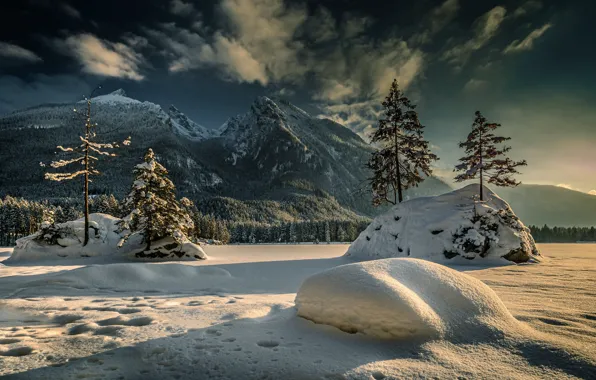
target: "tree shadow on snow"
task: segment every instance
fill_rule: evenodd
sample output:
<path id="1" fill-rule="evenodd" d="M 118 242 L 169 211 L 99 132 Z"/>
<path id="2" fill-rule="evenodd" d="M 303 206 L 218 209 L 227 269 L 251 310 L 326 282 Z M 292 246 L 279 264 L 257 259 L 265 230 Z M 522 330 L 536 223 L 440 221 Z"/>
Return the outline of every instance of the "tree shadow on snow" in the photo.
<path id="1" fill-rule="evenodd" d="M 197 276 L 180 280 L 179 286 L 175 285 L 165 289 L 159 288 L 159 283 L 147 282 L 145 287 L 143 282 L 132 287 L 115 283 L 98 285 L 91 283 L 85 283 L 85 277 L 81 276 L 80 281 L 72 281 L 71 277 L 78 271 L 89 266 L 67 270 L 62 270 L 49 273 L 30 275 L 19 275 L 0 277 L 0 298 L 17 298 L 67 296 L 86 296 L 119 297 L 151 295 L 160 296 L 186 297 L 225 294 L 277 294 L 296 293 L 304 279 L 314 274 L 333 267 L 351 262 L 347 258 L 340 257 L 327 259 L 313 259 L 224 264 L 210 263 L 205 261 L 191 267 L 197 268 Z M 218 268 L 229 272 L 231 277 L 201 275 L 201 268 Z M 170 262 L 159 265 L 185 265 L 184 263 Z"/>
<path id="2" fill-rule="evenodd" d="M 377 362 L 396 361 L 391 366 L 400 370 L 403 366 L 405 376 L 431 377 L 434 371 L 443 369 L 428 344 L 433 345 L 432 341 L 417 340 L 401 341 L 378 340 L 358 334 L 348 334 L 329 326 L 315 324 L 296 316 L 294 307 L 283 309 L 272 307 L 268 313 L 260 317 L 235 319 L 231 318 L 212 326 L 175 333 L 168 337 L 153 339 L 132 345 L 128 342 L 121 341 L 118 333 L 104 341 L 103 352 L 83 357 L 62 357 L 45 352 L 39 359 L 47 361 L 47 366 L 7 376 L 6 379 L 71 379 L 100 376 L 104 378 L 153 379 L 345 379 L 347 373 L 359 368 L 358 375 L 350 378 L 376 379 L 390 378 L 390 374 L 383 373 L 384 365 L 366 369 L 360 367 Z M 539 342 L 519 342 L 500 345 L 498 337 L 487 334 L 474 339 L 451 343 L 463 347 L 471 344 L 490 343 L 526 358 L 532 366 L 556 369 L 574 376 L 588 378 L 596 372 L 596 366 L 572 355 Z M 453 373 L 460 372 L 467 377 L 473 375 L 465 365 L 461 368 L 448 368 Z M 78 335 L 79 339 L 91 338 L 92 332 Z M 476 355 L 472 349 L 469 355 Z M 417 376 L 411 371 L 419 371 Z"/>

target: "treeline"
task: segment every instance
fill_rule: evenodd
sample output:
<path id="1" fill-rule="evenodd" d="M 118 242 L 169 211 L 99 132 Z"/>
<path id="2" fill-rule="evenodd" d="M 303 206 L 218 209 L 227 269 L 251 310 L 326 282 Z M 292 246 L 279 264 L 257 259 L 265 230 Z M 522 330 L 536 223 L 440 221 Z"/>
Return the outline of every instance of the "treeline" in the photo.
<path id="1" fill-rule="evenodd" d="M 596 227 L 550 227 L 546 225 L 540 227 L 532 225 L 533 226 L 529 226 L 532 235 L 537 243 L 564 243 L 587 242 L 596 242 Z"/>
<path id="2" fill-rule="evenodd" d="M 206 240 L 214 240 L 224 243 L 248 243 L 252 244 L 263 243 L 338 242 L 349 242 L 355 240 L 359 233 L 371 222 L 365 219 L 357 220 L 304 221 L 290 222 L 284 222 L 276 224 L 254 223 L 241 223 L 224 220 L 214 215 L 205 215 L 194 208 L 190 214 L 194 223 L 194 228 L 189 237 L 193 241 Z M 41 202 L 31 201 L 21 198 L 7 196 L 0 200 L 0 246 L 13 246 L 17 239 L 32 234 L 40 229 L 42 222 L 61 223 L 78 219 L 82 217 L 81 206 L 79 199 L 60 199 L 52 202 L 46 201 Z M 122 218 L 130 212 L 114 195 L 101 195 L 90 198 L 90 213 L 103 213 Z"/>
<path id="3" fill-rule="evenodd" d="M 353 241 L 358 237 L 359 233 L 367 227 L 370 221 L 364 220 L 348 221 L 335 220 L 325 221 L 311 221 L 289 222 L 273 225 L 245 224 L 230 224 L 230 243 L 246 243 L 250 244 L 267 243 L 292 243 L 309 242 L 313 243 L 326 242 L 349 242 Z"/>

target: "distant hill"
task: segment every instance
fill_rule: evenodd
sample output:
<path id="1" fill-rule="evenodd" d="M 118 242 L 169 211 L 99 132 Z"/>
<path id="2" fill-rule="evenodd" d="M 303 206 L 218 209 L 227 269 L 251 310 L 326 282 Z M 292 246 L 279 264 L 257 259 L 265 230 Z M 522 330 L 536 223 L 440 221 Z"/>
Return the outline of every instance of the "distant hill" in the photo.
<path id="1" fill-rule="evenodd" d="M 596 226 L 596 196 L 560 187 L 549 185 L 541 185 L 523 184 L 515 188 L 495 188 L 496 193 L 508 202 L 514 211 L 526 225 L 534 225 L 541 226 L 545 225 L 566 227 L 571 226 Z"/>

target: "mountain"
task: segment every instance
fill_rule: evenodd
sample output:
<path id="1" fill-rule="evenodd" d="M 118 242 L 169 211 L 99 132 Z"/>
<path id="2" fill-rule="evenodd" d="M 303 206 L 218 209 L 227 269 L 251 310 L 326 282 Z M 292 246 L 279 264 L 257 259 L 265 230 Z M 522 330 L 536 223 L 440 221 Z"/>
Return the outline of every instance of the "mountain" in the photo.
<path id="1" fill-rule="evenodd" d="M 257 98 L 246 113 L 231 118 L 218 130 L 208 129 L 193 121 L 172 105 L 166 112 L 160 105 L 129 98 L 122 89 L 92 99 L 92 119 L 98 123 L 97 131 L 102 141 L 120 141 L 131 135 L 132 145 L 116 150 L 119 157 L 100 160 L 99 169 L 103 175 L 93 178 L 91 193 L 113 193 L 120 197 L 126 194 L 130 185 L 132 168 L 137 164 L 148 147 L 152 147 L 169 172 L 180 193 L 197 201 L 200 209 L 230 219 L 265 222 L 298 219 L 350 219 L 373 215 L 379 211 L 370 207 L 370 198 L 364 191 L 368 174 L 364 165 L 372 148 L 346 127 L 329 120 L 317 118 L 282 99 L 262 97 Z M 46 104 L 17 111 L 0 118 L 0 195 L 7 194 L 33 199 L 52 197 L 77 197 L 81 190 L 80 182 L 55 183 L 42 179 L 47 167 L 40 166 L 40 162 L 47 163 L 56 158 L 55 146 L 80 144 L 79 137 L 84 123 L 72 110 L 86 105 L 82 104 Z M 432 176 L 419 187 L 408 192 L 406 196 L 434 195 L 449 191 L 450 187 Z"/>
<path id="2" fill-rule="evenodd" d="M 515 188 L 500 188 L 494 189 L 502 198 L 507 201 L 524 224 L 541 226 L 545 225 L 565 227 L 574 226 L 596 226 L 596 196 L 552 185 L 544 185 L 522 184 Z"/>

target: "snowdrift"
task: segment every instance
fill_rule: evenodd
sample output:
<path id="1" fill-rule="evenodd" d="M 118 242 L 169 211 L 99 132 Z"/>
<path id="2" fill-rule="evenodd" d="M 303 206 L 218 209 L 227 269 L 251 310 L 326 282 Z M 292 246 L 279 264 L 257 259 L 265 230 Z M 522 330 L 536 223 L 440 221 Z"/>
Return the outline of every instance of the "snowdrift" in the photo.
<path id="1" fill-rule="evenodd" d="M 423 260 L 403 258 L 368 261 L 339 266 L 307 278 L 299 289 L 295 301 L 298 315 L 315 322 L 330 325 L 351 333 L 357 332 L 381 338 L 399 339 L 418 338 L 422 339 L 468 337 L 481 331 L 485 332 L 508 329 L 516 325 L 516 321 L 499 298 L 487 285 L 472 277 L 442 265 Z"/>
<path id="2" fill-rule="evenodd" d="M 530 232 L 513 212 L 507 203 L 488 188 L 484 187 L 485 201 L 478 201 L 479 185 L 475 184 L 439 196 L 418 198 L 403 202 L 384 214 L 376 218 L 348 249 L 346 255 L 359 259 L 372 259 L 396 257 L 407 257 L 420 258 L 440 262 L 449 262 L 458 257 L 470 260 L 479 259 L 484 263 L 490 261 L 497 263 L 505 259 L 515 262 L 537 261 L 540 256 Z"/>
<path id="3" fill-rule="evenodd" d="M 208 266 L 191 266 L 183 264 L 172 263 L 157 265 L 149 263 L 115 263 L 117 264 L 97 265 L 87 266 L 64 272 L 52 277 L 51 283 L 62 285 L 66 284 L 75 288 L 98 288 L 103 289 L 116 288 L 122 290 L 133 290 L 146 291 L 149 286 L 153 289 L 178 291 L 201 288 L 215 284 L 226 284 L 233 279 L 229 272 L 221 268 Z"/>
<path id="4" fill-rule="evenodd" d="M 55 260 L 53 259 L 72 258 L 97 257 L 116 260 L 135 258 L 136 253 L 143 251 L 144 247 L 139 236 L 129 240 L 119 249 L 118 244 L 122 237 L 117 231 L 119 219 L 106 214 L 95 213 L 90 215 L 90 238 L 87 245 L 83 247 L 84 235 L 84 219 L 52 225 L 47 224 L 43 225 L 41 230 L 34 234 L 17 240 L 13 253 L 5 262 Z M 200 246 L 187 241 L 180 245 L 171 238 L 166 238 L 152 244 L 150 258 L 166 260 L 183 260 L 206 259 L 206 255 Z"/>

